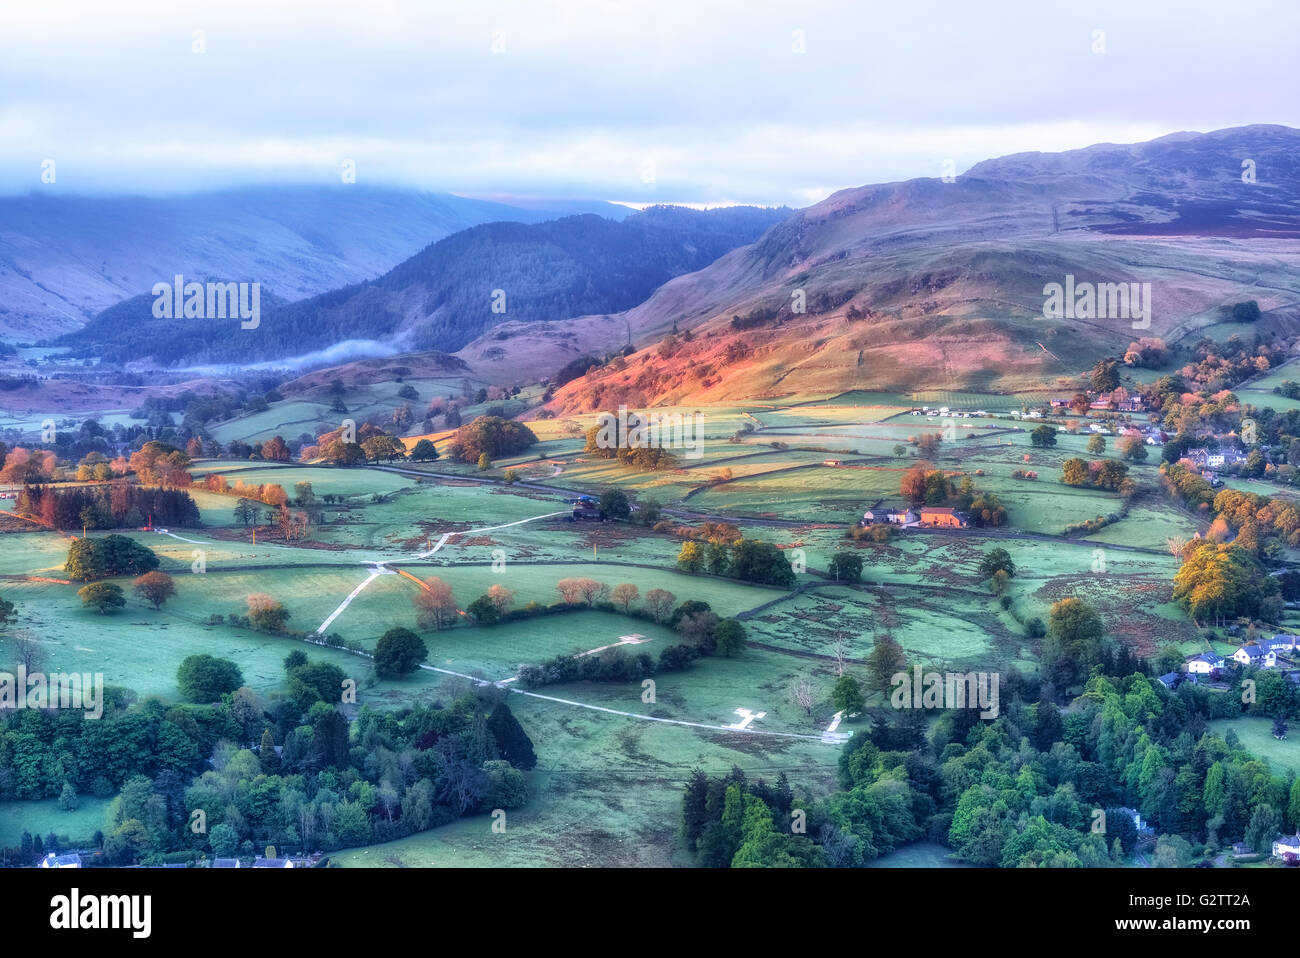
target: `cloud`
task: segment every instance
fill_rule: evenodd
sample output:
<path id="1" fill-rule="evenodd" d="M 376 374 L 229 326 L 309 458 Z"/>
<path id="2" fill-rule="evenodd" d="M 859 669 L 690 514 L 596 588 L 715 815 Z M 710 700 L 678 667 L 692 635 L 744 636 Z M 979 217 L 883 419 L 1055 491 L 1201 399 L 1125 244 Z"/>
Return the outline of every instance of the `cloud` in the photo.
<path id="1" fill-rule="evenodd" d="M 805 203 L 836 188 L 934 173 L 945 158 L 961 169 L 982 158 L 1022 150 L 1052 150 L 1255 122 L 1300 124 L 1289 68 L 1298 21 L 1285 1 L 1242 2 L 1227 16 L 1219 4 L 1184 0 L 1155 4 L 1093 3 L 1086 15 L 1048 13 L 1037 0 L 1012 0 L 998 17 L 965 2 L 932 2 L 923 9 L 823 2 L 753 3 L 532 1 L 528 3 L 320 2 L 307 7 L 236 0 L 217 5 L 134 1 L 111 5 L 57 1 L 9 8 L 0 52 L 0 191 L 160 192 L 251 183 L 337 181 L 342 161 L 355 160 L 358 180 L 441 190 L 589 196 L 630 201 Z M 57 161 L 56 184 L 39 182 L 44 159 Z M 1094 30 L 1105 30 L 1105 53 L 1092 53 Z"/>

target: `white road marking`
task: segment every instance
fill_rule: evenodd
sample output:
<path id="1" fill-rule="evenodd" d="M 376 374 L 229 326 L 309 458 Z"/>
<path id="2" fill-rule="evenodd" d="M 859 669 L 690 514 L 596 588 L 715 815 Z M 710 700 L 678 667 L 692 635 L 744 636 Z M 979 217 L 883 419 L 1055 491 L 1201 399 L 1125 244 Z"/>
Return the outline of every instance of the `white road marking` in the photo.
<path id="1" fill-rule="evenodd" d="M 388 574 L 397 574 L 392 570 L 388 569 L 381 564 L 377 564 L 369 576 L 355 588 L 352 592 L 317 629 L 316 634 L 324 635 L 327 629 L 333 622 L 366 587 L 377 577 Z"/>
<path id="2" fill-rule="evenodd" d="M 734 711 L 741 716 L 741 721 L 727 727 L 734 730 L 749 731 L 752 723 L 756 720 L 765 717 L 766 713 L 762 712 L 755 713 L 748 709 L 744 708 L 738 708 Z"/>

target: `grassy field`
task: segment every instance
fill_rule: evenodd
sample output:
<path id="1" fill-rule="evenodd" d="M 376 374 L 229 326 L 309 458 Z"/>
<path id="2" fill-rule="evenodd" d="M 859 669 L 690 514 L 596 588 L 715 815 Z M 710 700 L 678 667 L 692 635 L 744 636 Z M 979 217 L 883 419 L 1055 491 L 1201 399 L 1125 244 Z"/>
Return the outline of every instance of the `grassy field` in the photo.
<path id="1" fill-rule="evenodd" d="M 81 795 L 78 808 L 71 811 L 60 810 L 57 799 L 0 802 L 0 845 L 8 847 L 19 846 L 23 831 L 44 837 L 51 833 L 69 840 L 69 846 L 89 846 L 93 832 L 104 829 L 105 814 L 112 799 L 99 799 Z"/>
<path id="2" fill-rule="evenodd" d="M 1221 736 L 1231 730 L 1235 731 L 1242 746 L 1256 756 L 1266 760 L 1276 772 L 1300 774 L 1300 737 L 1293 729 L 1283 741 L 1273 737 L 1271 719 L 1259 717 L 1242 717 L 1234 719 L 1222 719 L 1209 722 L 1209 728 Z"/>

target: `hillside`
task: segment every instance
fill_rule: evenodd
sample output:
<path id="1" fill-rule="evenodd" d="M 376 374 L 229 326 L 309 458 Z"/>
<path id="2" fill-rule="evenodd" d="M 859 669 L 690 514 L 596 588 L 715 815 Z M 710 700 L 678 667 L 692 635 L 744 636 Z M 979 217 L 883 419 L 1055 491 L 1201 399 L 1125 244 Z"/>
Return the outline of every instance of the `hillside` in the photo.
<path id="1" fill-rule="evenodd" d="M 559 412 L 655 403 L 917 388 L 1015 390 L 1074 373 L 1143 335 L 1177 340 L 1217 322 L 1221 305 L 1252 299 L 1287 323 L 1300 299 L 1300 131 L 1278 126 L 1255 126 L 1204 134 L 1177 134 L 1136 145 L 1101 145 L 1061 154 L 1021 154 L 981 163 L 951 183 L 925 179 L 845 190 L 781 222 L 755 243 L 661 287 L 642 304 L 609 319 L 582 317 L 551 331 L 557 342 L 570 332 L 588 347 L 609 343 L 617 327 L 630 328 L 640 351 L 560 390 L 551 407 Z M 1044 286 L 1071 276 L 1093 283 L 1151 283 L 1150 328 L 1135 330 L 1129 318 L 1044 319 Z M 538 344 L 507 340 L 493 362 L 509 366 Z M 460 352 L 472 365 L 491 347 L 482 339 Z M 1242 158 L 1255 160 L 1258 182 L 1241 179 Z M 674 325 L 693 339 L 661 342 Z M 791 309 L 798 289 L 806 296 L 806 313 Z"/>
<path id="2" fill-rule="evenodd" d="M 153 319 L 151 297 L 136 297 L 60 341 L 80 355 L 93 355 L 112 363 L 150 358 L 159 365 L 282 361 L 346 343 L 355 357 L 424 349 L 455 350 L 502 321 L 537 323 L 594 312 L 611 312 L 635 306 L 671 277 L 700 269 L 732 248 L 751 242 L 790 211 L 740 207 L 706 211 L 663 207 L 632 214 L 620 223 L 589 213 L 531 225 L 501 221 L 473 227 L 438 241 L 376 279 L 264 311 L 260 327 L 234 336 L 210 324 Z"/>
<path id="3" fill-rule="evenodd" d="M 442 194 L 341 185 L 336 187 L 274 187 L 241 189 L 170 197 L 121 196 L 101 197 L 41 193 L 0 198 L 0 341 L 30 342 L 74 331 L 107 307 L 143 293 L 178 274 L 261 283 L 264 290 L 290 301 L 375 277 L 438 238 L 487 221 L 508 220 L 530 223 L 590 209 L 593 204 L 563 203 L 524 208 Z M 611 204 L 598 204 L 601 214 L 620 219 L 628 210 Z"/>

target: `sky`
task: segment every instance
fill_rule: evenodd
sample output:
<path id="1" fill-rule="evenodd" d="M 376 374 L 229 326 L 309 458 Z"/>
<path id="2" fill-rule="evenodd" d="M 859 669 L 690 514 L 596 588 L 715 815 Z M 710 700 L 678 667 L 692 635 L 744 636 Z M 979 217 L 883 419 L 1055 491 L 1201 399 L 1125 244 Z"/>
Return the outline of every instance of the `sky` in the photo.
<path id="1" fill-rule="evenodd" d="M 1300 40 L 1300 4 L 1293 0 L 1130 0 L 1083 3 L 1055 0 L 911 3 L 732 0 L 589 2 L 462 0 L 223 0 L 213 3 L 179 0 L 5 0 L 0 10 L 0 193 L 170 193 L 254 184 L 354 182 L 484 196 L 579 197 L 629 203 L 809 205 L 844 187 L 962 171 L 982 159 L 1021 151 L 1052 151 L 1257 123 L 1300 124 L 1294 56 Z"/>

